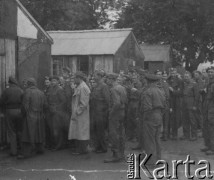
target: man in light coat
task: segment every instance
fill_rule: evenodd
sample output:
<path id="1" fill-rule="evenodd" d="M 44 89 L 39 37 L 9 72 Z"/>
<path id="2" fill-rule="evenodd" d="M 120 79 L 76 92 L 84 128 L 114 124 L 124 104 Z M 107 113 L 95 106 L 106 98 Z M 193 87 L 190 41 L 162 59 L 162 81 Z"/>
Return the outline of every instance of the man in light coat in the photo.
<path id="1" fill-rule="evenodd" d="M 72 114 L 71 118 L 69 131 L 69 135 L 68 139 L 71 140 L 76 140 L 76 150 L 72 153 L 75 154 L 83 154 L 87 153 L 87 149 L 88 141 L 90 138 L 90 125 L 89 106 L 90 90 L 89 88 L 83 80 L 85 77 L 84 73 L 78 71 L 75 75 L 75 83 L 77 86 L 74 92 L 72 100 Z"/>

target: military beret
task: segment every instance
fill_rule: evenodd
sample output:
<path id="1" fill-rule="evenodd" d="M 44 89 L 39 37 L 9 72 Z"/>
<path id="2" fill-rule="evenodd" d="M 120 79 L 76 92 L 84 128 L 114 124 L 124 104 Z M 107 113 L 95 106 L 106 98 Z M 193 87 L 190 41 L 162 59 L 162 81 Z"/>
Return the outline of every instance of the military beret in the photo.
<path id="1" fill-rule="evenodd" d="M 103 70 L 96 70 L 95 73 L 96 74 L 102 77 L 106 76 L 105 75 L 105 71 Z"/>
<path id="2" fill-rule="evenodd" d="M 86 76 L 83 72 L 79 71 L 75 73 L 75 77 L 80 77 L 78 78 L 85 79 L 86 77 Z"/>
<path id="3" fill-rule="evenodd" d="M 187 74 L 191 76 L 191 73 L 189 71 L 185 71 L 184 75 L 185 74 Z"/>
<path id="4" fill-rule="evenodd" d="M 14 77 L 10 76 L 8 82 L 8 83 L 15 84 L 17 85 L 18 83 L 16 79 Z"/>
<path id="5" fill-rule="evenodd" d="M 160 71 L 161 73 L 163 72 L 159 70 L 155 70 L 154 73 L 155 74 L 159 73 Z"/>
<path id="6" fill-rule="evenodd" d="M 63 67 L 63 71 L 70 73 L 71 71 L 69 67 Z"/>
<path id="7" fill-rule="evenodd" d="M 143 75 L 147 74 L 146 73 L 146 70 L 140 69 L 138 70 L 138 74 Z"/>
<path id="8" fill-rule="evenodd" d="M 107 78 L 110 79 L 117 79 L 118 77 L 119 76 L 115 73 L 111 73 L 107 75 Z"/>
<path id="9" fill-rule="evenodd" d="M 210 70 L 214 70 L 214 67 L 213 66 L 209 66 L 211 67 L 208 67 L 206 71 L 208 72 Z"/>
<path id="10" fill-rule="evenodd" d="M 50 76 L 50 81 L 54 79 L 58 81 L 59 81 L 59 77 L 57 76 L 52 76 L 51 78 Z"/>
<path id="11" fill-rule="evenodd" d="M 30 78 L 28 79 L 27 80 L 27 84 L 30 85 L 36 85 L 36 81 L 35 78 Z"/>
<path id="12" fill-rule="evenodd" d="M 170 72 L 177 71 L 177 69 L 175 68 L 170 68 L 169 70 Z"/>
<path id="13" fill-rule="evenodd" d="M 197 73 L 200 75 L 202 75 L 202 73 L 200 71 L 196 70 L 192 72 L 194 73 L 192 74 Z"/>
<path id="14" fill-rule="evenodd" d="M 130 76 L 126 75 L 124 75 L 124 80 L 127 81 L 132 81 L 132 78 Z"/>
<path id="15" fill-rule="evenodd" d="M 157 76 L 153 74 L 146 74 L 146 76 L 145 76 L 148 81 L 156 81 L 160 80 L 160 77 Z"/>

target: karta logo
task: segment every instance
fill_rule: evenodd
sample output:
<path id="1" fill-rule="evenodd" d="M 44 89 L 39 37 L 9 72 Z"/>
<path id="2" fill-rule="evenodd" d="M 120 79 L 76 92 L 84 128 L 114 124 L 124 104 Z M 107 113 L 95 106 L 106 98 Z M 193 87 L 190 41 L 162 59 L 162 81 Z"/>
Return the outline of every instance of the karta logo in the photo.
<path id="1" fill-rule="evenodd" d="M 127 177 L 129 179 L 141 179 L 141 173 L 145 173 L 143 174 L 150 179 L 156 179 L 154 180 L 161 179 L 165 179 L 163 178 L 170 179 L 178 179 L 178 167 L 182 166 L 184 169 L 185 177 L 188 179 L 213 179 L 213 177 L 210 164 L 207 160 L 199 160 L 196 164 L 196 162 L 190 159 L 190 155 L 187 155 L 187 156 L 186 160 L 172 160 L 171 164 L 172 170 L 173 171 L 169 172 L 169 163 L 164 160 L 158 160 L 155 165 L 155 168 L 151 169 L 149 169 L 147 164 L 149 160 L 152 156 L 152 154 L 149 155 L 145 154 L 129 154 L 128 157 L 127 162 L 129 165 Z M 196 170 L 194 170 L 194 175 L 191 171 L 191 165 L 197 166 Z"/>

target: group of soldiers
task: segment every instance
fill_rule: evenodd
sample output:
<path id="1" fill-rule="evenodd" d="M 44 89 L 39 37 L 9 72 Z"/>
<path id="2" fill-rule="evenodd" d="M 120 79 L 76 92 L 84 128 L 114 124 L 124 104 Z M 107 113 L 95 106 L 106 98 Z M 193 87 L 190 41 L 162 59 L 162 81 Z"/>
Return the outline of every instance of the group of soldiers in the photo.
<path id="1" fill-rule="evenodd" d="M 152 154 L 149 165 L 154 166 L 155 162 L 161 158 L 161 153 L 160 136 L 163 141 L 172 140 L 185 140 L 196 141 L 198 137 L 198 132 L 202 130 L 206 148 L 201 150 L 208 155 L 214 155 L 214 133 L 213 129 L 214 125 L 214 68 L 207 69 L 207 73 L 203 74 L 197 70 L 192 73 L 187 71 L 181 75 L 177 72 L 176 68 L 170 68 L 168 73 L 157 70 L 151 73 L 141 69 L 129 71 L 126 75 L 123 71 L 119 74 L 112 73 L 108 74 L 101 70 L 96 70 L 93 75 L 89 78 L 82 72 L 78 72 L 71 77 L 70 70 L 64 67 L 62 77 L 53 76 L 52 78 L 46 77 L 45 82 L 46 89 L 42 91 L 37 88 L 35 79 L 29 78 L 24 85 L 23 88 L 19 87 L 18 82 L 12 77 L 9 78 L 9 87 L 3 93 L 0 100 L 0 104 L 2 111 L 5 115 L 7 130 L 10 141 L 11 155 L 14 156 L 18 155 L 19 159 L 29 157 L 36 153 L 43 153 L 45 147 L 53 151 L 65 148 L 71 146 L 73 154 L 83 154 L 88 153 L 88 145 L 97 153 L 106 153 L 109 147 L 112 152 L 112 157 L 103 161 L 106 163 L 113 162 L 119 162 L 124 160 L 124 152 L 126 140 L 131 141 L 137 139 L 138 145 L 132 150 L 138 150 L 143 152 L 148 155 Z M 183 136 L 178 138 L 178 129 L 183 126 Z"/>

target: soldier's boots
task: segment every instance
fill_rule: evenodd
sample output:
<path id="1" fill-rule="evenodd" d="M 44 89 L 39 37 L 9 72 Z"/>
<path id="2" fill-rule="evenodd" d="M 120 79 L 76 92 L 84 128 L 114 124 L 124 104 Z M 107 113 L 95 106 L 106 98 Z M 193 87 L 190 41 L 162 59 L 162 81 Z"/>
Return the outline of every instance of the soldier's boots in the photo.
<path id="1" fill-rule="evenodd" d="M 143 148 L 139 145 L 137 145 L 137 146 L 132 148 L 132 150 L 141 150 Z"/>
<path id="2" fill-rule="evenodd" d="M 208 150 L 208 152 L 207 150 L 205 154 L 208 155 L 214 155 L 214 151 L 210 150 Z"/>
<path id="3" fill-rule="evenodd" d="M 210 149 L 206 147 L 202 149 L 201 148 L 201 152 L 206 152 L 210 150 Z"/>

